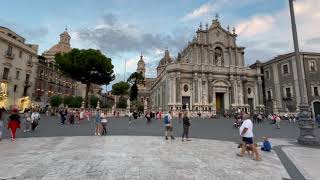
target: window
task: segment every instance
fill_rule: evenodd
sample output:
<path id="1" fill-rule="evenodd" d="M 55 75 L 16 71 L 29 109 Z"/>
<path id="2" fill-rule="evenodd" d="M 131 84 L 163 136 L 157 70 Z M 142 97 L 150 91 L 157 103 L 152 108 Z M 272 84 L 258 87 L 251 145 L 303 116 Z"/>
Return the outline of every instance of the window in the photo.
<path id="1" fill-rule="evenodd" d="M 14 92 L 18 91 L 17 90 L 17 86 L 19 85 L 14 85 Z"/>
<path id="2" fill-rule="evenodd" d="M 184 89 L 183 87 L 184 91 L 184 92 L 188 92 L 188 85 L 184 85 Z"/>
<path id="3" fill-rule="evenodd" d="M 11 56 L 12 54 L 13 47 L 9 45 L 7 50 L 6 55 Z"/>
<path id="4" fill-rule="evenodd" d="M 314 72 L 316 71 L 316 62 L 314 61 L 310 61 L 309 64 L 309 71 Z"/>
<path id="5" fill-rule="evenodd" d="M 27 64 L 30 65 L 32 64 L 32 55 L 29 55 L 29 60 L 28 58 Z"/>
<path id="6" fill-rule="evenodd" d="M 270 78 L 270 74 L 268 70 L 267 71 L 266 69 L 265 74 L 266 79 L 269 79 Z"/>
<path id="7" fill-rule="evenodd" d="M 318 87 L 313 87 L 314 95 L 314 96 L 318 97 L 316 96 L 320 96 L 319 95 Z"/>
<path id="8" fill-rule="evenodd" d="M 19 77 L 20 71 L 16 71 L 16 78 L 18 81 Z"/>
<path id="9" fill-rule="evenodd" d="M 29 95 L 27 94 L 28 92 L 28 87 L 24 87 L 23 96 L 25 97 Z"/>
<path id="10" fill-rule="evenodd" d="M 22 57 L 23 52 L 21 50 L 19 53 L 19 58 L 23 58 Z"/>
<path id="11" fill-rule="evenodd" d="M 26 74 L 26 81 L 25 79 L 26 84 L 29 83 L 30 75 L 31 74 Z"/>
<path id="12" fill-rule="evenodd" d="M 9 70 L 9 68 L 5 67 L 4 66 L 3 79 L 8 80 Z"/>
<path id="13" fill-rule="evenodd" d="M 269 89 L 267 92 L 267 100 L 271 100 L 272 98 L 271 91 Z"/>
<path id="14" fill-rule="evenodd" d="M 286 98 L 291 98 L 292 94 L 291 96 L 291 88 L 285 88 L 286 96 Z"/>
<path id="15" fill-rule="evenodd" d="M 282 66 L 282 73 L 285 74 L 289 74 L 289 69 L 288 64 L 286 64 Z"/>
<path id="16" fill-rule="evenodd" d="M 141 102 L 144 102 L 144 98 L 142 96 L 141 98 Z"/>

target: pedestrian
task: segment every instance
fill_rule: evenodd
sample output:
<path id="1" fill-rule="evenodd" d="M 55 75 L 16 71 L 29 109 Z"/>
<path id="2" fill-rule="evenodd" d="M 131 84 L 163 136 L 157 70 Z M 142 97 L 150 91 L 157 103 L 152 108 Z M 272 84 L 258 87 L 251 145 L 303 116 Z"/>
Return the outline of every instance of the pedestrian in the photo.
<path id="1" fill-rule="evenodd" d="M 180 110 L 178 114 L 179 122 L 180 123 L 181 123 L 182 113 Z"/>
<path id="2" fill-rule="evenodd" d="M 91 111 L 87 110 L 89 111 L 86 111 L 85 116 L 87 117 L 87 121 L 90 122 Z"/>
<path id="3" fill-rule="evenodd" d="M 18 114 L 18 110 L 19 109 L 15 108 L 12 110 L 12 114 L 9 117 L 8 128 L 6 128 L 11 130 L 11 135 L 12 141 L 15 141 L 16 135 L 16 131 L 19 127 L 20 129 L 20 116 Z"/>
<path id="4" fill-rule="evenodd" d="M 128 115 L 129 121 L 129 125 L 131 125 L 131 122 L 132 114 L 129 110 Z"/>
<path id="5" fill-rule="evenodd" d="M 79 125 L 80 123 L 81 122 L 84 120 L 85 116 L 84 108 L 83 110 L 82 108 L 79 114 Z"/>
<path id="6" fill-rule="evenodd" d="M 147 121 L 147 125 L 149 125 L 151 123 L 151 119 L 150 114 L 147 110 L 145 117 Z"/>
<path id="7" fill-rule="evenodd" d="M 34 109 L 31 115 L 31 130 L 34 131 L 35 129 L 39 124 L 40 119 L 40 115 L 38 111 L 35 109 Z"/>
<path id="8" fill-rule="evenodd" d="M 240 135 L 242 138 L 242 142 L 243 140 L 241 151 L 237 156 L 241 157 L 245 156 L 244 155 L 245 150 L 246 152 L 247 146 L 254 152 L 255 156 L 256 156 L 254 160 L 261 160 L 261 157 L 256 147 L 253 142 L 253 124 L 251 120 L 249 115 L 248 114 L 244 114 L 243 118 L 244 120 L 240 128 L 239 129 Z"/>
<path id="9" fill-rule="evenodd" d="M 101 124 L 102 130 L 101 134 L 104 135 L 108 134 L 107 133 L 107 112 L 102 112 L 101 115 Z"/>
<path id="10" fill-rule="evenodd" d="M 100 111 L 101 110 L 97 109 L 95 115 L 95 135 L 96 135 L 100 136 L 101 130 L 101 116 Z"/>
<path id="11" fill-rule="evenodd" d="M 0 109 L 0 141 L 2 141 L 2 137 L 4 126 L 4 110 L 2 109 Z"/>
<path id="12" fill-rule="evenodd" d="M 279 129 L 280 129 L 280 123 L 281 119 L 279 115 L 277 115 L 275 116 L 276 128 Z"/>
<path id="13" fill-rule="evenodd" d="M 72 109 L 69 114 L 70 114 L 69 117 L 69 122 L 70 124 L 74 124 L 75 118 L 74 112 Z"/>
<path id="14" fill-rule="evenodd" d="M 318 124 L 318 128 L 320 128 L 320 115 L 319 113 L 316 117 L 316 121 Z"/>
<path id="15" fill-rule="evenodd" d="M 67 110 L 62 109 L 59 111 L 60 115 L 61 125 L 64 125 L 65 123 L 66 118 L 67 114 Z"/>
<path id="16" fill-rule="evenodd" d="M 174 140 L 175 139 L 173 135 L 173 130 L 172 115 L 172 111 L 168 111 L 170 112 L 164 116 L 164 120 L 165 128 L 166 129 L 165 132 L 165 139 L 168 140 L 168 135 L 170 134 L 172 140 Z"/>
<path id="17" fill-rule="evenodd" d="M 25 111 L 24 114 L 25 117 L 24 121 L 25 127 L 24 132 L 29 132 L 30 131 L 31 121 L 31 110 L 29 109 Z"/>
<path id="18" fill-rule="evenodd" d="M 187 141 L 191 141 L 189 138 L 189 129 L 191 125 L 190 120 L 188 116 L 188 112 L 186 111 L 184 112 L 183 123 L 183 128 L 182 141 L 184 141 L 184 138 L 185 136 Z"/>

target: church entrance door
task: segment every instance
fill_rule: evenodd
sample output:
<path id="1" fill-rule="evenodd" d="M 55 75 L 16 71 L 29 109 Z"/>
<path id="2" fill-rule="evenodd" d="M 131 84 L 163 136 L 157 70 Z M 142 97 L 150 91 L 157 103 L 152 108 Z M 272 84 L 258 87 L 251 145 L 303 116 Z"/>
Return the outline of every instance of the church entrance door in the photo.
<path id="1" fill-rule="evenodd" d="M 182 109 L 185 110 L 186 110 L 186 106 L 187 108 L 186 104 L 188 104 L 190 110 L 190 96 L 182 96 Z"/>
<path id="2" fill-rule="evenodd" d="M 224 93 L 216 93 L 216 109 L 217 113 L 221 114 L 224 113 Z"/>
<path id="3" fill-rule="evenodd" d="M 316 102 L 314 102 L 313 105 L 314 113 L 314 117 L 316 117 L 319 113 L 320 115 L 320 102 L 318 101 Z"/>

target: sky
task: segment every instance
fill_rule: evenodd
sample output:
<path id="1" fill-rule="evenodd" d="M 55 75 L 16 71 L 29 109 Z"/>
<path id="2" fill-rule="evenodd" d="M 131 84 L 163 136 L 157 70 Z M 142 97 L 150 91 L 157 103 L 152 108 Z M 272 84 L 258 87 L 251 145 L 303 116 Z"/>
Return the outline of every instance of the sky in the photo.
<path id="1" fill-rule="evenodd" d="M 257 60 L 264 61 L 269 60 L 280 54 L 291 52 L 293 48 L 288 0 L 66 0 L 1 0 L 0 13 L 0 26 L 4 26 L 9 28 L 26 38 L 27 43 L 39 44 L 39 55 L 59 41 L 59 35 L 67 27 L 71 37 L 71 47 L 76 48 L 92 48 L 99 49 L 107 56 L 112 58 L 116 79 L 113 83 L 124 79 L 134 72 L 142 52 L 146 63 L 147 77 L 155 77 L 157 64 L 164 54 L 164 50 L 168 49 L 172 57 L 176 57 L 178 52 L 194 37 L 199 24 L 211 23 L 217 13 L 222 27 L 235 27 L 237 35 L 237 45 L 245 47 L 245 61 L 248 66 Z M 301 50 L 311 52 L 320 52 L 320 46 L 320 4 L 320 0 L 295 0 L 295 9 L 299 41 Z M 126 69 L 127 74 L 124 74 L 125 62 L 127 62 Z"/>

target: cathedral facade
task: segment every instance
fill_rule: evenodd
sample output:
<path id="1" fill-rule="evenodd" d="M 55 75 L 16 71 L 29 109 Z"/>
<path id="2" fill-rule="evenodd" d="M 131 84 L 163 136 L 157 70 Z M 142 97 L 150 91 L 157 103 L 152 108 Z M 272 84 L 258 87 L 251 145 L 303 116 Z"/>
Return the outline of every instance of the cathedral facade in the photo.
<path id="1" fill-rule="evenodd" d="M 148 108 L 156 111 L 161 110 L 168 110 L 179 111 L 185 109 L 196 112 L 221 113 L 233 111 L 242 111 L 251 112 L 263 110 L 263 92 L 260 68 L 252 69 L 245 66 L 244 52 L 245 48 L 236 45 L 236 41 L 237 35 L 234 29 L 231 33 L 229 27 L 226 29 L 222 28 L 218 19 L 214 19 L 209 27 L 208 23 L 205 27 L 200 26 L 196 33 L 196 37 L 181 51 L 175 59 L 171 58 L 168 50 L 166 50 L 163 58 L 161 59 L 157 68 L 157 77 L 154 79 L 146 79 L 148 84 L 144 91 L 150 102 Z M 141 61 L 139 61 L 137 71 L 141 73 L 141 69 L 145 69 Z"/>

